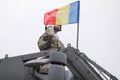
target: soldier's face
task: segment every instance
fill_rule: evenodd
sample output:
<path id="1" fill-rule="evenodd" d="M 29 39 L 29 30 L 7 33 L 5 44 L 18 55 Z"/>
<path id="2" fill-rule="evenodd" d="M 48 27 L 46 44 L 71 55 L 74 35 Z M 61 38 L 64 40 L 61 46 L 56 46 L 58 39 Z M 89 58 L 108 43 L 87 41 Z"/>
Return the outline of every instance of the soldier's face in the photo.
<path id="1" fill-rule="evenodd" d="M 54 30 L 53 26 L 48 26 L 47 30 L 46 31 L 48 34 L 53 35 L 55 33 Z"/>

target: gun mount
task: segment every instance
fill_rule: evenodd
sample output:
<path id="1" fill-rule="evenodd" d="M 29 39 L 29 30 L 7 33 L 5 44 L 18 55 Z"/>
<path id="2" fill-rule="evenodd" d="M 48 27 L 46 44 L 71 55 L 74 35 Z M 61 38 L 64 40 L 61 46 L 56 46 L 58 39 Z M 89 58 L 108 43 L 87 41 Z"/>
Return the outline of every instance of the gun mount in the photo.
<path id="1" fill-rule="evenodd" d="M 18 56 L 9 58 L 9 57 L 4 59 L 0 59 L 0 80 L 51 80 L 51 79 L 54 80 L 58 76 L 63 75 L 61 76 L 65 78 L 60 78 L 56 80 L 118 80 L 117 78 L 100 66 L 92 60 L 85 55 L 85 54 L 74 48 L 70 46 L 69 44 L 67 48 L 63 48 L 56 52 L 64 53 L 67 57 L 67 63 L 66 65 L 72 74 L 72 77 L 68 79 L 64 68 L 65 64 L 61 66 L 61 64 L 57 64 L 57 69 L 56 66 L 52 66 L 54 67 L 50 69 L 52 71 L 48 74 L 41 74 L 37 71 L 38 67 L 42 64 L 42 61 L 44 62 L 43 63 L 47 63 L 51 61 L 50 58 L 48 58 L 46 59 L 45 56 L 49 56 L 50 51 L 43 51 L 36 53 L 34 53 L 26 55 Z M 32 61 L 36 61 L 37 58 L 41 57 L 39 58 L 41 58 L 38 64 L 37 65 L 29 63 L 34 66 L 31 67 L 25 66 L 27 62 Z M 62 60 L 63 62 L 61 63 L 65 63 L 65 57 L 63 58 L 64 57 L 59 58 L 59 56 L 55 55 L 58 57 L 53 59 L 56 59 L 52 61 L 58 60 L 58 62 Z M 47 77 L 52 74 L 53 76 L 50 78 L 51 77 Z M 54 77 L 55 76 L 55 78 L 52 78 Z M 43 60 L 44 58 L 45 60 Z M 58 74 L 56 73 L 60 73 Z M 60 72 L 61 71 L 63 72 Z"/>

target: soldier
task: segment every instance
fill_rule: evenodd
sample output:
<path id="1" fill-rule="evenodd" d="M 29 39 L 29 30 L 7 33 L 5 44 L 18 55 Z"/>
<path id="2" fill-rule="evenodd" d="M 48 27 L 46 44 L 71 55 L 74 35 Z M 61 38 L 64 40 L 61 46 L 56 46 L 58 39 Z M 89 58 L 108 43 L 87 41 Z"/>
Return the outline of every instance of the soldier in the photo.
<path id="1" fill-rule="evenodd" d="M 39 38 L 38 42 L 38 46 L 41 51 L 48 50 L 57 50 L 64 47 L 63 43 L 59 40 L 59 38 L 57 34 L 60 30 L 61 32 L 61 25 L 55 25 L 53 26 L 45 26 L 45 33 Z M 43 73 L 48 73 L 48 68 L 49 70 L 50 63 L 44 65 L 40 68 L 40 72 Z"/>
<path id="2" fill-rule="evenodd" d="M 45 33 L 39 38 L 38 42 L 38 46 L 41 51 L 48 50 L 50 50 L 62 48 L 64 47 L 63 43 L 59 40 L 59 38 L 57 34 L 60 30 L 61 32 L 61 25 L 56 25 L 52 26 L 45 26 Z"/>

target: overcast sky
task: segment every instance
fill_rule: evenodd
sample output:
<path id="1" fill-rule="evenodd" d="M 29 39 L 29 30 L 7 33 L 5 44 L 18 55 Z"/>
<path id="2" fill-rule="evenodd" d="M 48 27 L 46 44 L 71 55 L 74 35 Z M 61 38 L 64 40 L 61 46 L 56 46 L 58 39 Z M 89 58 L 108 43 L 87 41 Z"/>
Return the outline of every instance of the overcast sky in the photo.
<path id="1" fill-rule="evenodd" d="M 79 43 L 79 47 L 80 51 L 84 52 L 86 55 L 99 64 L 111 73 L 116 76 L 120 79 L 120 28 L 120 0 L 81 0 L 80 7 L 80 28 Z M 0 58 L 3 58 L 5 54 L 8 54 L 10 57 L 15 56 L 33 53 L 35 52 L 39 52 L 37 45 L 38 38 L 44 33 L 44 26 L 43 22 L 44 14 L 45 13 L 49 11 L 63 6 L 73 2 L 77 0 L 0 0 Z M 62 32 L 59 32 L 59 36 L 61 40 L 64 44 L 66 47 L 69 42 L 74 47 L 76 47 L 76 24 L 71 24 L 73 25 L 68 25 L 62 26 Z"/>

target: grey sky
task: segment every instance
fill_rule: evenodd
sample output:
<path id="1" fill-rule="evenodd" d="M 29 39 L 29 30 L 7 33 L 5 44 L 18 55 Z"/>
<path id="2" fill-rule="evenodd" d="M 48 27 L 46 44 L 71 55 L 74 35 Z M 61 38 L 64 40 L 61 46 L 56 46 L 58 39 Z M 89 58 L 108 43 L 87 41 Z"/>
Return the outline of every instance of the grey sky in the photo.
<path id="1" fill-rule="evenodd" d="M 81 0 L 80 7 L 80 32 L 79 47 L 80 51 L 85 52 L 87 56 L 94 60 L 95 61 L 107 70 L 116 76 L 120 79 L 120 61 L 119 63 L 120 57 L 120 0 Z M 9 54 L 9 56 L 15 56 L 38 52 L 39 50 L 37 46 L 37 41 L 39 37 L 44 31 L 43 19 L 46 12 L 63 6 L 72 2 L 77 1 L 75 0 L 41 0 L 43 1 L 37 0 L 0 0 L 0 58 L 3 58 L 5 54 Z M 59 32 L 59 36 L 62 42 L 67 46 L 67 42 L 72 44 L 72 46 L 76 47 L 76 24 L 71 24 L 73 25 L 66 25 L 62 27 L 62 32 Z"/>

